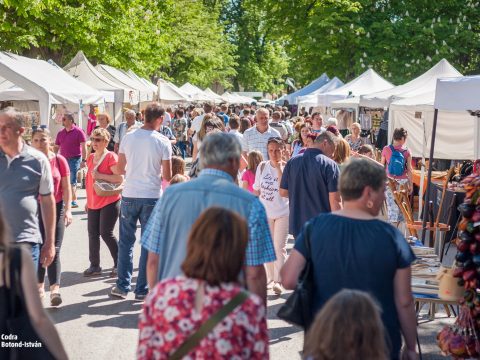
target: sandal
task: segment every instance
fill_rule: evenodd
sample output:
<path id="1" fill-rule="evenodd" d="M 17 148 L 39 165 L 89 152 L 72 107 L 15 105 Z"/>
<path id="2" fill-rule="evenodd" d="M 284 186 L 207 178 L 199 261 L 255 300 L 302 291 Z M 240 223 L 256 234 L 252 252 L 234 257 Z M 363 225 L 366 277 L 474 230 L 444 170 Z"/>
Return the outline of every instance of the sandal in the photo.
<path id="1" fill-rule="evenodd" d="M 51 305 L 52 306 L 58 306 L 62 303 L 62 299 L 60 293 L 51 293 L 50 297 Z"/>
<path id="2" fill-rule="evenodd" d="M 39 296 L 41 300 L 42 298 L 42 301 L 45 297 L 45 290 L 43 288 L 39 288 Z"/>

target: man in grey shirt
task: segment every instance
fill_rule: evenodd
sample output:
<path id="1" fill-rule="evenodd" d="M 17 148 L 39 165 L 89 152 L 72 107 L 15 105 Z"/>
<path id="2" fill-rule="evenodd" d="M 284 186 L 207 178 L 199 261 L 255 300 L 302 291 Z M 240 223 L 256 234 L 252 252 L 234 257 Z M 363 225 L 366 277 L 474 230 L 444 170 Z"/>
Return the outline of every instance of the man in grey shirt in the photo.
<path id="1" fill-rule="evenodd" d="M 45 155 L 25 144 L 22 137 L 25 130 L 25 115 L 10 107 L 0 112 L 0 205 L 3 209 L 3 213 L 15 242 L 29 245 L 31 250 L 34 262 L 37 266 L 39 258 L 44 267 L 49 266 L 55 256 L 54 237 L 55 213 L 55 201 L 53 191 L 53 182 L 50 164 Z M 45 243 L 39 255 L 39 250 L 42 239 L 39 227 L 38 206 L 40 202 L 45 230 Z"/>

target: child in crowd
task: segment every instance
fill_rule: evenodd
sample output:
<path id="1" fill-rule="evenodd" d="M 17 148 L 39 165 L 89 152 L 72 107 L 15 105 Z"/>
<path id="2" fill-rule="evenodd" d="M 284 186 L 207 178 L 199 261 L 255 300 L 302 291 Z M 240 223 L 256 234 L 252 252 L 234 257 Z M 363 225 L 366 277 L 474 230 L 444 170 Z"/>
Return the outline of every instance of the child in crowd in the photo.
<path id="1" fill-rule="evenodd" d="M 177 174 L 173 176 L 170 182 L 170 185 L 186 182 L 189 180 L 188 176 L 180 174 Z"/>
<path id="2" fill-rule="evenodd" d="M 304 354 L 304 359 L 313 360 L 326 360 L 335 359 L 352 360 L 356 359 L 385 360 L 389 359 L 385 338 L 384 327 L 380 315 L 381 310 L 368 293 L 356 290 L 343 289 L 329 300 L 315 318 L 314 322 L 306 335 Z"/>
<path id="3" fill-rule="evenodd" d="M 176 174 L 184 175 L 186 170 L 186 165 L 185 161 L 182 157 L 178 156 L 172 156 L 172 179 Z"/>
<path id="4" fill-rule="evenodd" d="M 242 181 L 242 188 L 252 193 L 254 192 L 253 185 L 255 181 L 255 176 L 258 165 L 263 161 L 263 157 L 261 152 L 253 150 L 248 155 L 247 164 L 247 168 L 243 174 L 241 179 Z"/>

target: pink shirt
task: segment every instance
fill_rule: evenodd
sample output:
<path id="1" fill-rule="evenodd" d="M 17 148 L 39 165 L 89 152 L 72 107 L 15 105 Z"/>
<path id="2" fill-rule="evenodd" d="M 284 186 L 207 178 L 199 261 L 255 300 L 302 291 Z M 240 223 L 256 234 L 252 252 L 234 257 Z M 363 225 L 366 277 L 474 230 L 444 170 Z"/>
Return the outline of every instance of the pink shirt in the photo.
<path id="1" fill-rule="evenodd" d="M 93 162 L 94 156 L 96 154 L 91 154 L 87 160 L 87 172 L 86 181 L 87 203 L 87 208 L 95 210 L 100 209 L 121 199 L 121 195 L 107 196 L 98 196 L 95 191 L 93 186 L 94 182 L 92 175 L 92 171 L 95 166 Z M 118 156 L 113 152 L 109 152 L 107 154 L 98 168 L 97 171 L 102 174 L 113 175 L 113 173 L 110 168 L 118 163 Z"/>
<path id="2" fill-rule="evenodd" d="M 242 181 L 246 181 L 248 184 L 248 191 L 252 193 L 253 193 L 254 189 L 253 190 L 253 185 L 255 181 L 255 175 L 252 171 L 247 169 L 243 174 L 242 177 Z"/>
<path id="3" fill-rule="evenodd" d="M 81 147 L 80 143 L 86 143 L 86 136 L 83 130 L 77 126 L 73 125 L 72 129 L 68 132 L 65 128 L 60 131 L 57 135 L 55 144 L 60 146 L 60 153 L 67 159 L 82 156 Z"/>
<path id="4" fill-rule="evenodd" d="M 54 194 L 56 203 L 62 201 L 63 197 L 63 191 L 62 186 L 61 179 L 69 175 L 70 173 L 67 161 L 63 156 L 59 154 L 49 159 L 50 165 L 51 165 L 53 181 L 54 185 Z"/>

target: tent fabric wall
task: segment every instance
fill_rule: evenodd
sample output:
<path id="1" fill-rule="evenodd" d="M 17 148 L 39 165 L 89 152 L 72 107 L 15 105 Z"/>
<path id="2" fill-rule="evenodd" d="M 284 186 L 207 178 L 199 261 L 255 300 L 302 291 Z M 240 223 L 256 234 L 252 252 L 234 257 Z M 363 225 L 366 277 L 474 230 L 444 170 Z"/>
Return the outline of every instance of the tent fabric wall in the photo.
<path id="1" fill-rule="evenodd" d="M 472 116 L 465 112 L 449 112 L 443 111 L 439 113 L 437 127 L 434 157 L 440 159 L 448 159 L 453 160 L 470 159 L 474 159 L 474 138 L 472 135 Z M 414 157 L 429 157 L 429 149 L 431 138 L 434 112 L 433 107 L 423 107 L 399 108 L 391 107 L 389 117 L 389 139 L 394 129 L 402 127 L 408 131 L 407 145 Z M 422 118 L 416 118 L 415 115 L 421 113 Z"/>
<path id="2" fill-rule="evenodd" d="M 289 94 L 283 96 L 276 101 L 281 101 L 283 106 L 283 101 L 286 100 L 291 104 L 296 104 L 298 96 L 304 96 L 309 94 L 327 84 L 330 80 L 327 74 L 323 73 L 321 76 L 314 80 L 309 84 L 301 89 Z"/>
<path id="3" fill-rule="evenodd" d="M 317 95 L 323 93 L 332 91 L 344 85 L 342 81 L 336 77 L 335 77 L 324 85 L 310 93 L 307 95 L 297 97 L 297 102 L 299 106 L 308 107 L 312 107 L 316 106 L 317 102 Z"/>
<path id="4" fill-rule="evenodd" d="M 39 101 L 40 117 L 41 124 L 48 125 L 50 117 L 51 105 L 55 103 L 70 103 L 80 105 L 80 103 L 89 104 L 104 102 L 102 94 L 93 88 L 79 81 L 68 75 L 65 71 L 42 60 L 31 59 L 24 57 L 4 52 L 0 52 L 0 77 L 7 80 L 31 95 L 31 100 Z"/>

